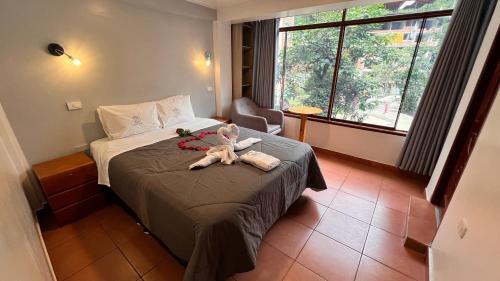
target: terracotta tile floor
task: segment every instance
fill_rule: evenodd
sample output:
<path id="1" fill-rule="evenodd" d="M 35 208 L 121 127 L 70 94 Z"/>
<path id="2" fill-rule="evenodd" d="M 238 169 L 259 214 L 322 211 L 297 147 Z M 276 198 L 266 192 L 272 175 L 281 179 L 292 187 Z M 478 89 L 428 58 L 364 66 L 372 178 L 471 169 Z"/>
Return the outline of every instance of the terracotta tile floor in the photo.
<path id="1" fill-rule="evenodd" d="M 235 275 L 228 280 L 266 280 L 306 281 L 321 280 L 424 280 L 426 271 L 425 256 L 403 247 L 409 201 L 411 196 L 423 198 L 423 183 L 395 175 L 384 171 L 319 153 L 318 158 L 329 189 L 322 191 L 306 190 L 301 198 L 289 209 L 288 213 L 275 224 L 266 235 L 259 251 L 256 269 L 252 271 Z M 145 234 L 130 216 L 117 205 L 113 204 L 77 222 L 58 228 L 47 226 L 42 223 L 44 239 L 58 280 L 99 280 L 126 281 L 181 280 L 185 268 L 153 237 Z"/>

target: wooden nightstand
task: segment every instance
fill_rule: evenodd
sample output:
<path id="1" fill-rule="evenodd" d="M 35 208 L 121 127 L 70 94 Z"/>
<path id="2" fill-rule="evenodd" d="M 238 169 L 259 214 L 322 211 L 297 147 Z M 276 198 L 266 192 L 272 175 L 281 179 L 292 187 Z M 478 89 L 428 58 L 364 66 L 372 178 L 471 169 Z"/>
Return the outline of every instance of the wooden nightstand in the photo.
<path id="1" fill-rule="evenodd" d="M 41 163 L 33 165 L 33 170 L 40 183 L 48 201 L 48 203 L 54 214 L 58 224 L 62 225 L 80 218 L 106 205 L 106 199 L 102 187 L 97 184 L 97 170 L 95 162 L 88 156 L 85 153 L 81 152 L 75 154 Z"/>
<path id="2" fill-rule="evenodd" d="M 211 118 L 214 119 L 223 123 L 229 124 L 230 122 L 231 124 L 231 120 L 229 118 L 218 116 L 213 117 Z"/>

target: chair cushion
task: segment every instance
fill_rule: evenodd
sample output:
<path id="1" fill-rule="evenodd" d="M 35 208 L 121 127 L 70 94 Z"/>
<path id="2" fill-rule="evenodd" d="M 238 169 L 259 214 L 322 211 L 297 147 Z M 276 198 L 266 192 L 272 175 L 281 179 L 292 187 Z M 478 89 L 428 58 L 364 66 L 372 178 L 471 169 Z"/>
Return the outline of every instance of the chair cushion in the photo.
<path id="1" fill-rule="evenodd" d="M 271 134 L 275 133 L 279 133 L 280 132 L 276 132 L 274 131 L 280 130 L 281 132 L 281 128 L 280 125 L 274 124 L 268 124 L 268 133 L 272 133 Z"/>
<path id="2" fill-rule="evenodd" d="M 258 112 L 258 108 L 256 104 L 251 100 L 247 98 L 243 98 L 239 99 L 234 101 L 234 102 L 237 113 L 242 114 L 252 115 L 256 116 Z"/>

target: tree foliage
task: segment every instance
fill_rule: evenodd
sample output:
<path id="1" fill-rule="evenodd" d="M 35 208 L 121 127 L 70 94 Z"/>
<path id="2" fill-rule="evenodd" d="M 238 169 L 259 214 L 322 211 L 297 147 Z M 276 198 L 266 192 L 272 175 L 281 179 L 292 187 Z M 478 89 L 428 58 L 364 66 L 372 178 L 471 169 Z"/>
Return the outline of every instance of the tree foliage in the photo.
<path id="1" fill-rule="evenodd" d="M 341 55 L 341 62 L 337 79 L 333 113 L 335 118 L 362 122 L 373 109 L 390 98 L 399 102 L 405 86 L 416 44 L 416 37 L 404 38 L 401 32 L 389 32 L 388 23 L 346 26 Z M 322 108 L 325 117 L 329 106 L 340 28 L 334 27 L 291 31 L 287 32 L 285 71 L 283 94 L 284 108 L 289 106 L 303 104 Z M 402 112 L 414 114 L 420 98 L 437 55 L 438 48 L 445 32 L 429 32 L 430 35 L 422 40 L 402 107 Z M 383 16 L 392 12 L 382 4 L 365 7 L 348 9 L 348 19 L 370 18 Z M 296 16 L 294 25 L 328 22 L 341 20 L 341 14 L 337 11 L 333 11 L 304 16 Z M 410 22 L 399 22 L 402 27 L 414 29 L 414 33 L 418 34 L 422 20 Z M 446 31 L 447 19 L 440 18 L 425 28 L 440 28 Z M 429 9 L 435 9 L 448 5 L 451 0 L 438 0 L 427 4 Z M 278 67 L 277 78 L 281 81 L 282 59 Z M 280 59 L 284 54 L 284 48 L 281 48 Z M 427 7 L 419 6 L 420 10 Z"/>

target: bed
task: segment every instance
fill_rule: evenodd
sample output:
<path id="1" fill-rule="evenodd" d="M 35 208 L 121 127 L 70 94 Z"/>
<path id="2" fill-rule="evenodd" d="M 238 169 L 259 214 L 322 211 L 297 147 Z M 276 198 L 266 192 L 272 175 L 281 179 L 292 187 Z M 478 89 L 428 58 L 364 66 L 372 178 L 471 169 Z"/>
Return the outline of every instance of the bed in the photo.
<path id="1" fill-rule="evenodd" d="M 187 262 L 184 281 L 199 281 L 224 280 L 235 273 L 249 271 L 255 267 L 257 250 L 265 233 L 302 193 L 306 187 L 325 189 L 326 185 L 311 147 L 301 142 L 240 127 L 239 140 L 255 136 L 263 141 L 237 153 L 241 155 L 250 150 L 262 151 L 279 159 L 283 162 L 271 172 L 265 172 L 241 162 L 231 165 L 214 164 L 204 169 L 190 171 L 187 167 L 206 155 L 203 151 L 180 150 L 177 146 L 179 139 L 175 133 L 175 128 L 165 128 L 136 136 L 114 140 L 102 139 L 91 143 L 91 150 L 99 171 L 99 183 L 109 186 L 136 214 L 145 226 L 157 237 L 178 257 Z M 203 131 L 214 131 L 223 124 L 213 119 L 198 118 L 175 126 L 189 129 L 195 133 Z M 215 135 L 208 135 L 197 145 L 215 145 L 216 141 Z"/>

